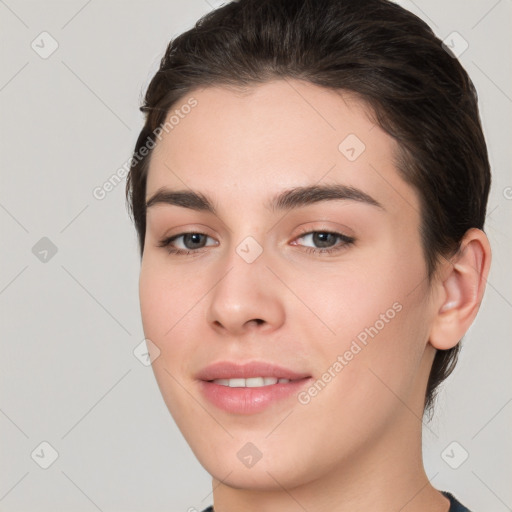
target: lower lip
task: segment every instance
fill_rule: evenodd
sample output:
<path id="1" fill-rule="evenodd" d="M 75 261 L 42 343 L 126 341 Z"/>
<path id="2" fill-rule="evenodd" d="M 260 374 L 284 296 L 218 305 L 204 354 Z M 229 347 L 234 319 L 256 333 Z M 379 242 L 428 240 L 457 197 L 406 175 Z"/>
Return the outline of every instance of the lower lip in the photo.
<path id="1" fill-rule="evenodd" d="M 201 393 L 212 403 L 219 408 L 230 413 L 241 414 L 253 414 L 263 411 L 271 405 L 297 394 L 310 380 L 310 378 L 306 378 L 284 383 L 279 383 L 272 385 L 252 388 L 246 387 L 229 387 L 206 381 L 200 381 Z"/>

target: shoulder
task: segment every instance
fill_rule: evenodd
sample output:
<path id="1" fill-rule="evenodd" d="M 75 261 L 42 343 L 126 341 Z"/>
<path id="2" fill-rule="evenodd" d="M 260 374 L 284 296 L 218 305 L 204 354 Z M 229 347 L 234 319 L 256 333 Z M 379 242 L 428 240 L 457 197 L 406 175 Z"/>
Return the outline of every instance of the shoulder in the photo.
<path id="1" fill-rule="evenodd" d="M 458 501 L 451 493 L 443 491 L 441 491 L 444 496 L 449 499 L 450 503 L 450 507 L 449 512 L 470 512 L 468 508 L 467 508 Z"/>

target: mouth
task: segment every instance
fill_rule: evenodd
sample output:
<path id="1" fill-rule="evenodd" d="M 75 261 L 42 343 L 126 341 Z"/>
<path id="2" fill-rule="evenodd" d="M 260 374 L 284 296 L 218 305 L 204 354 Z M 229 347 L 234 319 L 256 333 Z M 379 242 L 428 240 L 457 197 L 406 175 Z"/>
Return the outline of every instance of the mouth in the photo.
<path id="1" fill-rule="evenodd" d="M 264 362 L 254 362 L 242 364 L 231 362 L 218 362 L 203 369 L 196 377 L 199 381 L 200 390 L 204 398 L 216 407 L 228 413 L 245 415 L 259 413 L 271 407 L 277 407 L 290 402 L 293 396 L 309 383 L 311 375 L 299 372 L 270 363 Z"/>
<path id="2" fill-rule="evenodd" d="M 264 377 L 252 377 L 247 379 L 243 378 L 215 379 L 207 382 L 210 382 L 216 384 L 233 388 L 241 388 L 245 387 L 250 388 L 256 388 L 269 386 L 274 385 L 278 383 L 288 383 L 292 381 L 286 378 Z"/>

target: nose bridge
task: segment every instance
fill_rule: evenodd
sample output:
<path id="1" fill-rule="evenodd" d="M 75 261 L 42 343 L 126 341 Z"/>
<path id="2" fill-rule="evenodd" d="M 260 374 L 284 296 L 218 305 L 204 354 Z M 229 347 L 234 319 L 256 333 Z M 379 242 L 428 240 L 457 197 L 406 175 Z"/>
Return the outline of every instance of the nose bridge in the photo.
<path id="1" fill-rule="evenodd" d="M 242 229 L 232 232 L 232 239 L 228 251 L 223 256 L 221 265 L 225 272 L 229 272 L 225 277 L 224 287 L 235 297 L 237 293 L 244 293 L 248 290 L 255 289 L 260 281 L 265 280 L 267 271 L 266 266 L 268 262 L 269 251 L 264 249 L 264 234 L 260 232 L 253 235 L 247 235 L 247 230 Z"/>
<path id="2" fill-rule="evenodd" d="M 229 254 L 224 255 L 222 263 L 219 262 L 219 276 L 222 275 L 210 294 L 208 309 L 208 321 L 218 327 L 222 327 L 228 331 L 239 334 L 251 324 L 270 324 L 276 327 L 284 320 L 284 308 L 276 284 L 271 282 L 272 273 L 266 268 L 268 257 L 262 245 L 252 236 L 248 236 L 230 249 Z"/>
<path id="3" fill-rule="evenodd" d="M 252 300 L 253 304 L 260 294 L 260 288 L 263 282 L 267 281 L 265 274 L 268 271 L 265 266 L 266 260 L 266 255 L 263 250 L 263 246 L 259 244 L 254 237 L 246 237 L 242 241 L 230 248 L 228 255 L 225 255 L 225 260 L 222 264 L 224 278 L 220 280 L 214 291 L 217 300 L 222 302 L 223 307 L 231 307 L 234 312 L 243 308 L 248 311 Z M 257 309 L 252 309 L 255 314 Z"/>

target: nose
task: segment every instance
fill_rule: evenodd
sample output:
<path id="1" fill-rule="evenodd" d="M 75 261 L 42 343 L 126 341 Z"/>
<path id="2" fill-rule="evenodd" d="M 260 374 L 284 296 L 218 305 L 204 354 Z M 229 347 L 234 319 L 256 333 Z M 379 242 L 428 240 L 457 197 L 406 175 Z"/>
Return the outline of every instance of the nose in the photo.
<path id="1" fill-rule="evenodd" d="M 263 332 L 270 332 L 278 328 L 284 323 L 285 315 L 285 309 L 283 301 L 283 286 L 267 266 L 268 262 L 263 253 L 255 261 L 248 263 L 234 251 L 227 262 L 223 263 L 222 271 L 218 274 L 223 276 L 208 295 L 208 304 L 207 319 L 212 328 L 222 334 L 230 334 L 234 336 L 240 336 L 250 331 L 259 330 Z"/>

